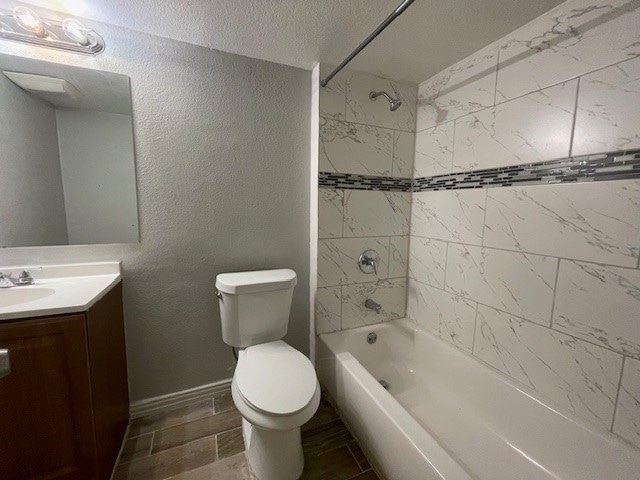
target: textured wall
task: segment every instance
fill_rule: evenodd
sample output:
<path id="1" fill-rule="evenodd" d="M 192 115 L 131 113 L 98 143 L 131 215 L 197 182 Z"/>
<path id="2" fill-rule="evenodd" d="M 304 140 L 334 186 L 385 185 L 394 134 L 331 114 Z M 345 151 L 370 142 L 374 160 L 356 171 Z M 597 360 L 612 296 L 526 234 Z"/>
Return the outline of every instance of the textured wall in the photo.
<path id="1" fill-rule="evenodd" d="M 408 315 L 421 325 L 484 362 L 528 386 L 560 405 L 640 446 L 640 180 L 414 193 L 412 202 L 408 302 Z M 575 155 L 640 147 L 640 59 L 639 2 L 597 2 L 572 0 L 482 51 L 419 85 L 414 177 L 525 163 Z"/>
<path id="2" fill-rule="evenodd" d="M 58 145 L 55 110 L 48 104 L 17 86 L 0 73 L 0 158 L 0 247 L 20 245 L 63 245 L 68 242 L 62 181 Z"/>
<path id="3" fill-rule="evenodd" d="M 132 401 L 168 393 L 232 377 L 234 363 L 230 348 L 222 342 L 214 279 L 219 272 L 280 267 L 294 268 L 300 278 L 294 296 L 290 326 L 286 340 L 306 353 L 308 349 L 309 162 L 310 72 L 202 48 L 109 26 L 94 25 L 107 41 L 107 52 L 94 58 L 2 42 L 0 51 L 125 74 L 131 78 L 141 237 L 141 244 L 15 249 L 0 250 L 0 264 L 28 264 L 122 259 L 124 268 L 126 328 Z"/>
<path id="4" fill-rule="evenodd" d="M 406 283 L 410 203 L 411 193 L 320 188 L 318 203 L 318 289 L 316 295 L 316 333 L 323 333 L 370 324 L 405 316 L 406 304 Z M 411 178 L 412 173 L 416 94 L 416 87 L 392 82 L 379 77 L 344 70 L 330 82 L 328 86 L 320 89 L 319 171 Z M 380 255 L 378 275 L 361 273 L 357 264 L 358 255 L 371 248 Z M 381 97 L 374 101 L 369 100 L 369 92 L 384 90 L 403 99 L 403 106 L 391 113 L 388 101 Z M 379 314 L 365 308 L 364 303 L 368 297 L 381 304 L 383 311 Z M 322 65 L 322 77 L 332 69 Z"/>

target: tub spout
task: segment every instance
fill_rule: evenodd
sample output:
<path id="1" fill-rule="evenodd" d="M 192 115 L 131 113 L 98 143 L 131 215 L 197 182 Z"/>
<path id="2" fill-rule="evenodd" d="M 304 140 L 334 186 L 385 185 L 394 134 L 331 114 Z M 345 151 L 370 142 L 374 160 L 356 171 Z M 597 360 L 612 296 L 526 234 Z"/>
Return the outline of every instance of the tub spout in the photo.
<path id="1" fill-rule="evenodd" d="M 381 314 L 382 308 L 380 304 L 371 299 L 367 299 L 365 302 L 365 307 L 368 309 L 374 310 L 377 314 Z"/>

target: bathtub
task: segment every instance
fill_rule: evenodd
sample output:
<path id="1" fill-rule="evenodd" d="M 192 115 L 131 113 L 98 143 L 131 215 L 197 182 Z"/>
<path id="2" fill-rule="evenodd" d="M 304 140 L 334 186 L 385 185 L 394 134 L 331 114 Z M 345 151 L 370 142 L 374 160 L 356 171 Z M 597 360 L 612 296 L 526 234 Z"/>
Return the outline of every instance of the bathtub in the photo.
<path id="1" fill-rule="evenodd" d="M 418 327 L 406 318 L 378 325 L 321 335 L 317 343 L 317 368 L 320 381 L 336 404 L 345 421 L 370 455 L 377 470 L 389 480 L 638 480 L 640 476 L 640 451 L 607 431 L 581 421 L 571 414 L 547 404 L 535 394 Z M 377 334 L 377 341 L 370 345 L 366 339 L 369 333 Z M 379 381 L 388 382 L 388 391 Z"/>

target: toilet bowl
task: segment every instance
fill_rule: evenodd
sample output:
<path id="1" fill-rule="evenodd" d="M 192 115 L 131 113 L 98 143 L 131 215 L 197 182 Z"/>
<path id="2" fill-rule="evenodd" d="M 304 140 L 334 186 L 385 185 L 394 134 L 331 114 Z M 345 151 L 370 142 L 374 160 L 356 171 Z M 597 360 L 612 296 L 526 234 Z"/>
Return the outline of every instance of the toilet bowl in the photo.
<path id="1" fill-rule="evenodd" d="M 312 364 L 305 356 L 282 341 L 277 341 L 246 348 L 240 352 L 238 363 L 232 384 L 232 394 L 235 405 L 243 417 L 243 432 L 248 460 L 256 476 L 261 480 L 282 480 L 299 478 L 304 466 L 304 462 L 299 428 L 314 415 L 320 403 L 320 388 Z"/>
<path id="2" fill-rule="evenodd" d="M 219 274 L 216 281 L 221 312 L 223 340 L 234 347 L 246 347 L 240 351 L 232 383 L 232 396 L 235 405 L 243 417 L 243 433 L 248 461 L 258 480 L 297 480 L 302 473 L 304 466 L 300 427 L 312 418 L 320 404 L 320 388 L 314 367 L 306 356 L 281 340 L 287 329 L 293 289 L 296 283 L 296 275 L 292 270 L 282 269 L 266 271 Z"/>

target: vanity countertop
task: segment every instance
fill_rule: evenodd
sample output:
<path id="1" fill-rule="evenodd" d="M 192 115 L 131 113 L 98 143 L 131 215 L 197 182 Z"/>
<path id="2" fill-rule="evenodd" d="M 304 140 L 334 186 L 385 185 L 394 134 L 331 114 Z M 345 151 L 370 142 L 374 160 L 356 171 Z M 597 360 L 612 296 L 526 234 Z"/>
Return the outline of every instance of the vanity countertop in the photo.
<path id="1" fill-rule="evenodd" d="M 121 262 L 100 262 L 63 265 L 35 266 L 20 266 L 0 267 L 0 272 L 18 274 L 23 270 L 29 270 L 34 280 L 34 285 L 6 288 L 0 288 L 0 321 L 82 312 L 87 310 L 107 293 L 121 278 Z"/>

